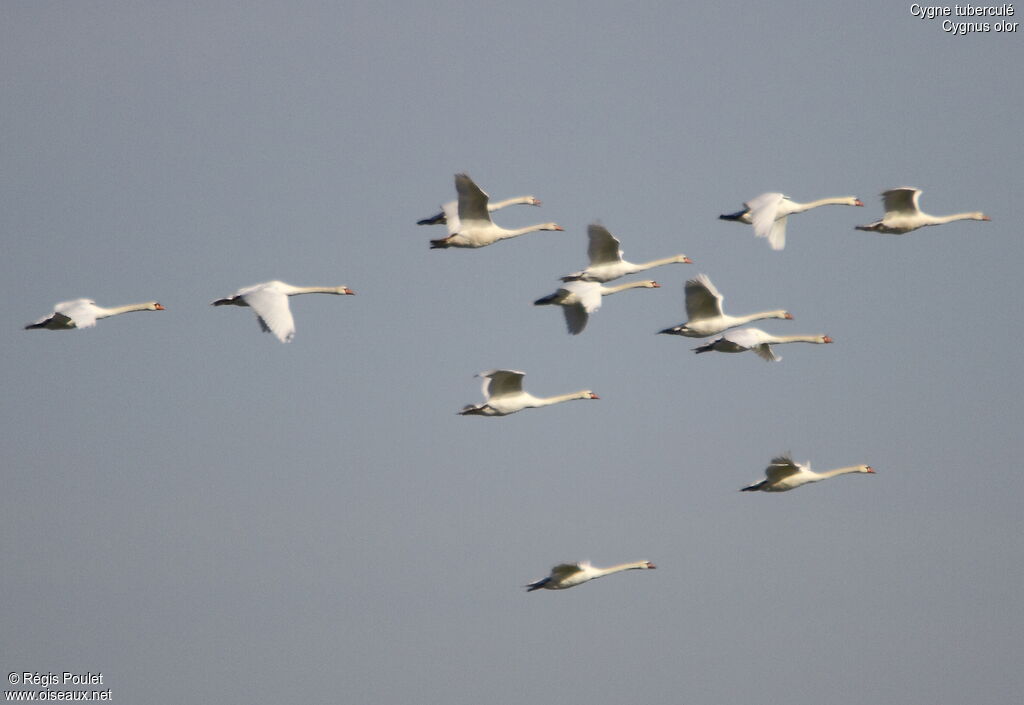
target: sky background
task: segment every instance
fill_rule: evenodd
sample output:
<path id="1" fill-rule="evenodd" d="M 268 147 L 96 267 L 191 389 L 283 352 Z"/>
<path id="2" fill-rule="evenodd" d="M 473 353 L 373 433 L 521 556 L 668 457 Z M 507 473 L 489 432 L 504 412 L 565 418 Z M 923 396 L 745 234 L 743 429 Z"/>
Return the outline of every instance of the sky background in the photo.
<path id="1" fill-rule="evenodd" d="M 0 5 L 0 170 L 2 436 L 0 666 L 13 672 L 102 672 L 116 703 L 619 703 L 914 704 L 1020 702 L 1024 653 L 1020 299 L 1024 31 L 953 36 L 901 3 L 520 2 L 485 2 L 6 2 Z M 683 321 L 682 282 L 704 271 L 736 314 L 785 307 L 796 320 L 761 322 L 774 334 L 829 333 L 834 346 L 786 345 L 776 365 L 748 355 L 692 354 L 699 341 L 654 333 Z M 598 220 L 616 234 L 633 262 L 685 253 L 695 261 L 652 270 L 662 287 L 609 297 L 581 336 L 566 335 L 560 311 L 530 305 L 586 263 L 586 224 Z M 510 207 L 494 218 L 507 228 L 554 220 L 564 227 L 477 250 L 427 250 L 445 229 L 414 224 L 454 197 L 453 173 L 466 170 L 495 199 L 535 194 L 543 208 Z M 209 307 L 210 301 L 269 278 L 300 285 L 350 285 L 358 296 L 292 298 L 298 334 L 289 346 L 260 331 L 250 310 Z M 481 401 L 477 371 L 503 367 L 526 371 L 526 389 L 541 396 L 591 388 L 602 398 L 495 418 L 457 417 L 459 407 Z M 790 218 L 786 250 L 774 253 L 746 227 L 716 219 L 764 191 L 782 191 L 799 201 L 856 194 L 867 206 L 823 208 Z M 905 184 L 923 189 L 922 209 L 935 214 L 984 210 L 991 223 L 960 222 L 893 238 L 852 229 L 881 217 L 880 190 Z M 878 470 L 776 495 L 738 492 L 784 451 L 820 470 L 867 462 Z M 21 331 L 58 302 L 80 296 L 108 306 L 158 299 L 168 310 L 119 316 L 83 332 Z M 556 563 L 586 559 L 600 565 L 651 559 L 658 570 L 622 574 L 562 592 L 522 590 Z"/>

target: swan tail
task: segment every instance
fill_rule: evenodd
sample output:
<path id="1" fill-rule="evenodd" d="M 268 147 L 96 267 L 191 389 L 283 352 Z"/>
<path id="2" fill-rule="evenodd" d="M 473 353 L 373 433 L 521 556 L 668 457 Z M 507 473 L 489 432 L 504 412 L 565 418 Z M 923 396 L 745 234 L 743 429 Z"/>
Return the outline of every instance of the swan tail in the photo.
<path id="1" fill-rule="evenodd" d="M 451 246 L 450 241 L 449 243 L 450 238 L 442 238 L 444 239 L 430 240 L 430 249 L 442 249 L 447 248 Z"/>
<path id="2" fill-rule="evenodd" d="M 236 297 L 227 297 L 229 298 L 224 298 L 213 301 L 210 305 L 216 306 L 231 305 L 236 303 Z"/>
<path id="3" fill-rule="evenodd" d="M 430 217 L 417 221 L 417 225 L 433 225 L 446 224 L 447 220 L 445 214 L 442 212 Z"/>
<path id="4" fill-rule="evenodd" d="M 583 272 L 578 272 L 560 277 L 560 281 L 564 282 L 577 281 L 582 279 L 584 274 Z"/>
<path id="5" fill-rule="evenodd" d="M 668 328 L 658 331 L 658 334 L 681 335 L 684 335 L 684 326 L 676 326 L 674 327 Z"/>
<path id="6" fill-rule="evenodd" d="M 537 590 L 541 589 L 545 586 L 551 581 L 551 577 L 546 577 L 533 583 L 528 584 L 526 587 L 528 592 Z"/>
<path id="7" fill-rule="evenodd" d="M 723 214 L 719 216 L 719 219 L 730 221 L 741 221 L 744 215 L 745 215 L 749 212 L 746 209 L 729 214 Z"/>
<path id="8" fill-rule="evenodd" d="M 698 354 L 708 352 L 714 350 L 713 343 L 709 343 L 704 345 L 693 348 L 693 351 Z"/>
<path id="9" fill-rule="evenodd" d="M 541 305 L 553 305 L 558 297 L 558 293 L 554 293 L 540 298 L 534 301 L 534 305 L 540 306 Z"/>
<path id="10" fill-rule="evenodd" d="M 756 491 L 761 489 L 767 482 L 767 480 L 763 480 L 759 482 L 749 486 L 744 487 L 739 491 Z"/>

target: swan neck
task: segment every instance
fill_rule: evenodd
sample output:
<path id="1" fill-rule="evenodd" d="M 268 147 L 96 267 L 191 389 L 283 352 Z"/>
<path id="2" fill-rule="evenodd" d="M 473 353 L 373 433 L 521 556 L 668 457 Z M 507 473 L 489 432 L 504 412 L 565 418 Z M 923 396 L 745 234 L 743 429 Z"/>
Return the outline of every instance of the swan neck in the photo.
<path id="1" fill-rule="evenodd" d="M 773 318 L 785 318 L 788 312 L 784 310 L 774 310 L 733 317 L 738 322 L 733 325 L 742 325 L 759 320 Z"/>
<path id="2" fill-rule="evenodd" d="M 790 335 L 786 336 L 775 336 L 772 342 L 775 343 L 792 343 L 796 342 L 817 343 L 823 342 L 823 336 L 817 335 Z"/>
<path id="3" fill-rule="evenodd" d="M 317 293 L 334 294 L 340 294 L 345 293 L 345 287 L 341 286 L 328 287 L 326 286 L 293 286 L 288 293 L 289 296 L 293 295 Z"/>
<path id="4" fill-rule="evenodd" d="M 811 202 L 800 204 L 794 204 L 794 206 L 797 210 L 792 211 L 795 213 L 802 212 L 818 207 L 828 205 L 844 205 L 850 203 L 850 198 L 846 197 L 831 197 L 816 200 Z"/>
<path id="5" fill-rule="evenodd" d="M 981 220 L 983 216 L 981 213 L 975 212 L 966 212 L 942 216 L 930 216 L 932 224 L 942 224 L 962 220 Z"/>
<path id="6" fill-rule="evenodd" d="M 104 318 L 125 313 L 152 309 L 154 302 L 139 303 L 102 309 L 101 313 L 97 314 L 97 319 Z"/>
<path id="7" fill-rule="evenodd" d="M 678 255 L 671 257 L 663 258 L 650 261 L 639 264 L 637 266 L 643 269 L 648 269 L 668 264 L 684 262 L 684 255 Z"/>
<path id="8" fill-rule="evenodd" d="M 589 398 L 589 391 L 580 391 L 571 393 L 549 397 L 537 398 L 536 406 L 545 406 L 572 400 L 583 399 Z"/>
<path id="9" fill-rule="evenodd" d="M 632 569 L 639 569 L 647 567 L 647 561 L 636 561 L 638 562 L 633 562 L 621 564 L 601 569 L 596 570 L 597 575 L 594 577 L 599 577 Z"/>
<path id="10" fill-rule="evenodd" d="M 501 209 L 511 205 L 524 204 L 528 204 L 532 203 L 534 199 L 528 196 L 511 198 L 489 204 L 488 208 L 492 211 Z"/>
<path id="11" fill-rule="evenodd" d="M 825 479 L 845 474 L 857 472 L 861 471 L 861 466 L 849 466 L 818 473 L 818 479 Z"/>
<path id="12" fill-rule="evenodd" d="M 607 287 L 602 287 L 601 292 L 603 296 L 634 288 L 644 287 L 649 283 L 646 281 L 636 281 Z"/>

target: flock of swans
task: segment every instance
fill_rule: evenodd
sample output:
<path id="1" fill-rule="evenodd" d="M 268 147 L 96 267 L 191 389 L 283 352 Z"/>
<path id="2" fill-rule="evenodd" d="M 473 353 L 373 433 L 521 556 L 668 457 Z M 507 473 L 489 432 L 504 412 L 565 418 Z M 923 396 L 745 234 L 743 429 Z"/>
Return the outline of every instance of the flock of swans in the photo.
<path id="1" fill-rule="evenodd" d="M 756 328 L 738 328 L 756 320 L 794 318 L 788 311 L 780 309 L 738 316 L 723 313 L 723 296 L 705 274 L 699 274 L 684 283 L 686 322 L 659 332 L 693 338 L 717 337 L 693 349 L 697 354 L 711 351 L 731 353 L 750 351 L 768 361 L 780 361 L 771 346 L 797 342 L 825 344 L 834 342 L 827 334 L 776 336 Z M 674 263 L 693 264 L 684 254 L 638 263 L 624 261 L 620 241 L 600 224 L 588 226 L 588 266 L 561 278 L 563 285 L 553 293 L 536 300 L 535 305 L 561 306 L 569 334 L 578 335 L 585 329 L 589 316 L 600 308 L 604 296 L 635 288 L 659 288 L 657 281 L 645 280 L 610 286 L 604 284 L 621 277 Z M 488 195 L 466 174 L 455 174 L 457 200 L 444 204 L 440 213 L 417 222 L 421 225 L 446 225 L 448 236 L 430 241 L 430 249 L 478 248 L 536 231 L 563 231 L 562 226 L 549 222 L 512 230 L 494 224 L 490 213 L 512 205 L 541 205 L 534 196 L 521 196 L 490 204 Z M 251 307 L 262 330 L 271 333 L 282 343 L 291 342 L 296 332 L 288 297 L 304 294 L 352 295 L 356 292 L 345 286 L 295 286 L 276 280 L 241 288 L 230 296 L 213 301 L 211 305 Z M 591 389 L 547 397 L 537 397 L 523 390 L 524 372 L 513 370 L 490 370 L 477 375 L 483 379 L 483 403 L 464 406 L 459 415 L 500 416 L 577 399 L 599 399 Z M 766 238 L 772 250 L 784 249 L 788 216 L 826 205 L 864 206 L 862 201 L 852 195 L 799 203 L 773 191 L 749 200 L 741 211 L 720 215 L 720 219 L 752 225 L 756 237 Z M 884 216 L 879 220 L 855 229 L 884 234 L 904 234 L 923 227 L 963 220 L 991 220 L 980 211 L 941 216 L 930 215 L 919 210 L 920 188 L 899 187 L 883 192 Z M 156 301 L 106 308 L 84 298 L 57 303 L 53 312 L 24 327 L 28 329 L 65 330 L 94 327 L 98 320 L 129 312 L 166 310 Z M 854 465 L 818 473 L 786 456 L 773 457 L 763 480 L 744 487 L 742 491 L 782 492 L 843 474 L 876 472 L 869 465 Z M 597 569 L 588 562 L 554 565 L 549 576 L 525 585 L 528 591 L 566 589 L 603 576 L 630 570 L 656 568 L 650 561 L 639 561 Z"/>

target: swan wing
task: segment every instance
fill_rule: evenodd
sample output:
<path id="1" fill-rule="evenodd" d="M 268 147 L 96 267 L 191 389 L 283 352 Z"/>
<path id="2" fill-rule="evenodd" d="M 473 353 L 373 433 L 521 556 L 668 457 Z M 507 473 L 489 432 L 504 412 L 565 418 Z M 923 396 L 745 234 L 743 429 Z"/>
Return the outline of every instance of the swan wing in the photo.
<path id="1" fill-rule="evenodd" d="M 585 329 L 589 318 L 589 314 L 582 304 L 575 304 L 563 305 L 562 308 L 568 331 L 571 335 L 577 335 Z"/>
<path id="2" fill-rule="evenodd" d="M 590 224 L 588 228 L 588 256 L 591 266 L 622 262 L 622 252 L 620 248 L 620 241 L 611 234 L 604 226 L 597 224 Z"/>
<path id="3" fill-rule="evenodd" d="M 743 328 L 725 333 L 722 338 L 744 348 L 752 349 L 764 343 L 765 333 L 759 329 L 753 328 Z"/>
<path id="4" fill-rule="evenodd" d="M 770 345 L 766 343 L 762 343 L 750 348 L 753 352 L 763 359 L 771 362 L 780 361 L 782 358 L 776 355 Z"/>
<path id="5" fill-rule="evenodd" d="M 750 212 L 751 222 L 757 237 L 769 237 L 774 223 L 778 215 L 779 208 L 784 198 L 784 194 L 771 192 L 761 195 L 744 204 Z"/>
<path id="6" fill-rule="evenodd" d="M 890 189 L 882 193 L 884 209 L 887 215 L 890 213 L 907 214 L 915 214 L 920 212 L 918 202 L 922 190 L 909 187 L 901 187 Z"/>
<path id="7" fill-rule="evenodd" d="M 702 273 L 695 278 L 687 281 L 684 287 L 686 313 L 690 320 L 697 320 L 717 317 L 722 315 L 722 305 L 723 297 L 707 276 Z"/>
<path id="8" fill-rule="evenodd" d="M 450 236 L 460 231 L 460 225 L 458 205 L 458 201 L 451 201 L 442 205 L 442 214 L 449 234 Z"/>
<path id="9" fill-rule="evenodd" d="M 484 378 L 483 387 L 483 395 L 488 399 L 522 393 L 522 381 L 525 373 L 513 370 L 491 370 L 478 375 Z"/>
<path id="10" fill-rule="evenodd" d="M 93 300 L 85 299 L 78 299 L 70 301 L 58 303 L 54 308 L 55 313 L 67 318 L 74 323 L 77 328 L 95 327 L 97 319 L 97 306 Z"/>
<path id="11" fill-rule="evenodd" d="M 578 300 L 580 304 L 587 313 L 592 313 L 596 311 L 601 307 L 602 299 L 602 286 L 599 282 L 576 281 L 566 283 L 562 288 Z"/>
<path id="12" fill-rule="evenodd" d="M 584 566 L 580 563 L 565 563 L 554 566 L 551 571 L 551 578 L 560 581 L 584 571 Z"/>
<path id="13" fill-rule="evenodd" d="M 239 294 L 253 310 L 256 314 L 261 327 L 264 332 L 271 332 L 282 342 L 287 343 L 293 339 L 295 332 L 295 324 L 290 308 L 287 295 L 273 287 L 257 286 L 246 290 L 242 290 Z"/>
<path id="14" fill-rule="evenodd" d="M 766 468 L 765 473 L 769 482 L 774 483 L 801 472 L 801 466 L 793 461 L 789 456 L 783 455 L 772 459 L 770 465 Z"/>
<path id="15" fill-rule="evenodd" d="M 788 216 L 782 216 L 773 222 L 768 238 L 769 244 L 771 249 L 776 251 L 784 249 L 785 243 L 785 239 Z"/>
<path id="16" fill-rule="evenodd" d="M 471 221 L 491 222 L 488 207 L 489 196 L 475 184 L 467 174 L 455 174 L 455 183 L 458 195 L 458 218 L 465 223 Z"/>

